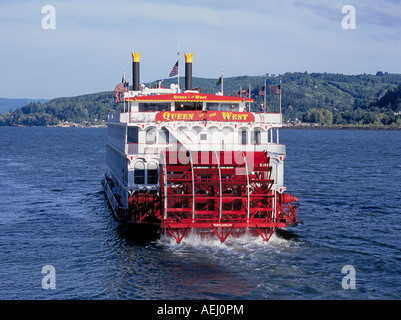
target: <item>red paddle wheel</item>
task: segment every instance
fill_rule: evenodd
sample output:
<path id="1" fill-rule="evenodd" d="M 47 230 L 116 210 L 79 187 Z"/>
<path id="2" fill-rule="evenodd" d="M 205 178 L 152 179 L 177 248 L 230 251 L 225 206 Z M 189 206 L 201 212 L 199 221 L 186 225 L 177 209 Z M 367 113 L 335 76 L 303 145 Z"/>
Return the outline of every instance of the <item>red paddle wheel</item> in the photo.
<path id="1" fill-rule="evenodd" d="M 271 177 L 270 157 L 264 152 L 217 151 L 166 151 L 161 154 L 161 168 L 160 172 L 161 194 L 161 228 L 176 239 L 179 244 L 191 228 L 215 233 L 223 243 L 232 232 L 240 233 L 247 231 L 259 234 L 267 242 L 278 228 L 295 225 L 298 223 L 296 217 L 297 199 L 287 194 L 281 194 L 272 189 L 274 181 Z"/>

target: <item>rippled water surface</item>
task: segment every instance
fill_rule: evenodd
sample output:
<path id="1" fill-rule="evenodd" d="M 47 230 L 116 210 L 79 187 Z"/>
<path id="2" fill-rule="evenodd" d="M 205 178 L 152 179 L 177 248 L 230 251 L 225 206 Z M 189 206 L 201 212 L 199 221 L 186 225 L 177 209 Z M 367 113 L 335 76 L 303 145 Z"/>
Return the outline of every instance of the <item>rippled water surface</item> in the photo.
<path id="1" fill-rule="evenodd" d="M 289 191 L 297 196 L 302 204 L 297 215 L 305 224 L 279 233 L 266 244 L 259 238 L 228 239 L 223 245 L 214 238 L 203 240 L 193 233 L 179 245 L 165 238 L 156 241 L 140 242 L 131 238 L 127 231 L 113 219 L 101 188 L 100 181 L 105 171 L 105 129 L 83 128 L 18 128 L 0 127 L 0 299 L 398 299 L 401 295 L 401 146 L 401 132 L 306 130 L 281 130 L 280 140 L 287 145 L 286 181 Z M 53 265 L 56 271 L 56 289 L 43 290 L 41 268 L 46 265 Z M 342 268 L 346 265 L 354 266 L 356 273 L 356 290 L 342 289 Z"/>

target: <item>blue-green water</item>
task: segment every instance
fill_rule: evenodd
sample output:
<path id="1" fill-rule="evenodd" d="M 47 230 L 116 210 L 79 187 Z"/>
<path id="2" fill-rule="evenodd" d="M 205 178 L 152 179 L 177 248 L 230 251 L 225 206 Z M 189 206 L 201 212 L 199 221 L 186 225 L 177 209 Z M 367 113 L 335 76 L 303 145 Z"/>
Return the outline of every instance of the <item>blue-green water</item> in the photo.
<path id="1" fill-rule="evenodd" d="M 188 237 L 179 245 L 167 239 L 148 242 L 134 241 L 113 218 L 104 196 L 100 182 L 106 170 L 105 159 L 106 129 L 82 128 L 22 128 L 0 127 L 0 299 L 249 299 L 253 300 L 276 299 L 398 299 L 401 295 L 401 132 L 381 131 L 281 130 L 280 141 L 287 145 L 287 153 L 285 179 L 289 192 L 297 196 L 301 204 L 297 215 L 305 224 L 278 234 L 267 245 L 259 238 L 228 239 L 223 245 L 217 239 L 201 240 L 195 235 Z M 346 290 L 342 287 L 342 267 L 352 265 L 356 271 L 355 288 Z M 47 290 L 42 287 L 42 266 L 54 266 L 56 288 Z"/>

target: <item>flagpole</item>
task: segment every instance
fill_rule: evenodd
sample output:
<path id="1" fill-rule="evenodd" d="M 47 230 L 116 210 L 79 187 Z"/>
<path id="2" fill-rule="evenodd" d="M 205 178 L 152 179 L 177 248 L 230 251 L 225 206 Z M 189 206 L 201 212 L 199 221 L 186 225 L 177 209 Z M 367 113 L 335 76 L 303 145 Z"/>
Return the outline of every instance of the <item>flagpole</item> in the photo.
<path id="1" fill-rule="evenodd" d="M 282 80 L 280 77 L 280 114 L 282 114 Z"/>
<path id="2" fill-rule="evenodd" d="M 265 79 L 264 94 L 264 112 L 268 111 L 267 110 L 266 100 L 267 90 L 267 84 Z"/>
<path id="3" fill-rule="evenodd" d="M 180 57 L 180 48 L 178 48 L 178 72 L 177 77 L 178 75 L 177 79 L 178 83 L 177 82 L 178 86 L 179 93 L 181 92 L 180 87 L 180 80 L 179 82 L 180 76 L 180 61 L 179 63 Z"/>
<path id="4" fill-rule="evenodd" d="M 251 97 L 251 84 L 249 84 L 248 95 L 249 100 Z M 248 112 L 251 112 L 250 107 L 251 105 L 249 101 L 248 106 Z"/>
<path id="5" fill-rule="evenodd" d="M 224 83 L 223 71 L 223 67 L 222 65 L 221 74 L 221 92 L 223 96 L 224 94 L 224 86 L 223 82 Z"/>
<path id="6" fill-rule="evenodd" d="M 279 86 L 280 94 L 280 115 L 281 125 L 282 123 L 282 78 L 280 78 L 280 88 Z M 279 145 L 279 128 L 277 128 L 277 142 Z"/>

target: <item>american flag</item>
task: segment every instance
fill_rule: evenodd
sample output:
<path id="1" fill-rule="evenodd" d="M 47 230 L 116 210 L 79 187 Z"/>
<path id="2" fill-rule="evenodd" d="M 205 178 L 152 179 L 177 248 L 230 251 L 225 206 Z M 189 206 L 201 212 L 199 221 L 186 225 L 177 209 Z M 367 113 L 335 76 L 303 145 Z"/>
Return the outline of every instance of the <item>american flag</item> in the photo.
<path id="1" fill-rule="evenodd" d="M 277 85 L 275 86 L 270 86 L 270 88 L 273 94 L 276 95 L 280 95 L 282 91 L 281 90 L 281 85 Z"/>
<path id="2" fill-rule="evenodd" d="M 177 61 L 171 71 L 169 75 L 169 77 L 172 77 L 178 75 L 178 61 Z"/>

